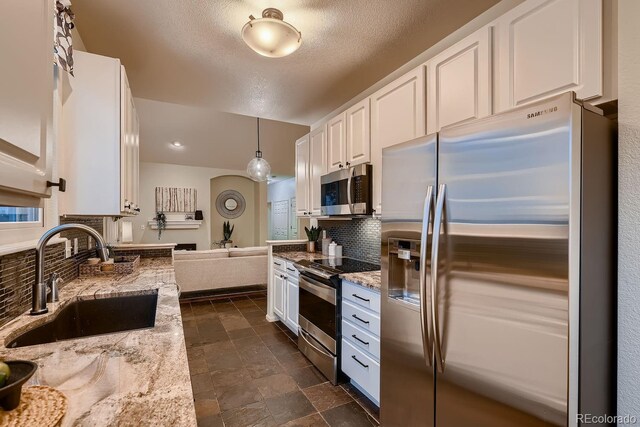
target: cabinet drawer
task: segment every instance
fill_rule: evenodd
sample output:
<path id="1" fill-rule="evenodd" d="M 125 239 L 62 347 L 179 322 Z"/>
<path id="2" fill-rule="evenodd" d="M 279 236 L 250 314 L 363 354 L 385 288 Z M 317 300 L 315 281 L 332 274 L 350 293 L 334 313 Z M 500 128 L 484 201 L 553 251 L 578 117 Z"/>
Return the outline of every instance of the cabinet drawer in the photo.
<path id="1" fill-rule="evenodd" d="M 342 324 L 342 337 L 351 343 L 355 347 L 366 352 L 372 356 L 378 361 L 380 360 L 380 340 L 372 334 L 363 330 L 346 319 L 343 319 Z"/>
<path id="2" fill-rule="evenodd" d="M 379 403 L 380 375 L 380 367 L 379 363 L 355 347 L 349 341 L 342 339 L 342 350 L 341 369 L 347 375 L 372 397 Z"/>
<path id="3" fill-rule="evenodd" d="M 293 262 L 287 261 L 286 264 L 286 272 L 289 277 L 293 276 L 293 277 L 297 278 L 299 276 L 299 272 L 294 266 Z"/>
<path id="4" fill-rule="evenodd" d="M 353 284 L 347 281 L 342 281 L 342 298 L 351 302 L 355 305 L 366 308 L 374 312 L 379 314 L 381 303 L 380 294 L 369 290 L 361 286 Z"/>
<path id="5" fill-rule="evenodd" d="M 277 258 L 274 257 L 272 261 L 273 265 L 273 268 L 278 270 L 283 273 L 286 272 L 286 263 L 283 259 Z"/>
<path id="6" fill-rule="evenodd" d="M 380 336 L 380 317 L 369 311 L 356 306 L 348 301 L 342 300 L 342 315 L 343 319 L 346 319 L 364 330 L 377 336 Z"/>

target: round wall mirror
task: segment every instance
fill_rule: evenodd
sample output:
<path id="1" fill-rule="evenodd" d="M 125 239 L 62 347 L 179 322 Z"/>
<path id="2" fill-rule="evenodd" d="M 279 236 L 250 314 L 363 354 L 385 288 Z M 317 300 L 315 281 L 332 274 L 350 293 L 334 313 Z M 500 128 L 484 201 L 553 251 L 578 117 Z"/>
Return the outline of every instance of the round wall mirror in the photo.
<path id="1" fill-rule="evenodd" d="M 235 190 L 225 190 L 218 195 L 216 199 L 216 209 L 221 216 L 227 219 L 233 219 L 242 215 L 246 206 L 245 200 L 241 193 Z"/>

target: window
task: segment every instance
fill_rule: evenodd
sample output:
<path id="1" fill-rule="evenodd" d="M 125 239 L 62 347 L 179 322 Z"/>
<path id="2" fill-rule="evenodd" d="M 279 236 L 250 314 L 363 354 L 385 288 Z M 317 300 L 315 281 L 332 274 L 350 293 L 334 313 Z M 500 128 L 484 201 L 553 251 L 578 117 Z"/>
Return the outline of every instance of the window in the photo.
<path id="1" fill-rule="evenodd" d="M 41 223 L 42 221 L 41 208 L 9 207 L 0 207 L 0 224 L 15 223 L 29 223 L 33 225 L 35 223 Z"/>

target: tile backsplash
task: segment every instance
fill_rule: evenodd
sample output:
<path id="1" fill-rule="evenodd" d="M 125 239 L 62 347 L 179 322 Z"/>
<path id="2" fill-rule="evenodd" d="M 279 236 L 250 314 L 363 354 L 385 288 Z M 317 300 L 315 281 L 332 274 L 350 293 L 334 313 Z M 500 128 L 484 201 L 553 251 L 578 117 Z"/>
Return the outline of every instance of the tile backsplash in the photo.
<path id="1" fill-rule="evenodd" d="M 323 227 L 327 232 L 327 236 L 331 238 L 338 244 L 343 245 L 343 256 L 350 257 L 377 264 L 380 264 L 381 221 L 379 219 L 367 218 L 354 218 L 350 220 L 319 220 L 319 225 Z"/>
<path id="2" fill-rule="evenodd" d="M 35 249 L 5 255 L 0 257 L 0 326 L 4 325 L 30 308 L 32 295 L 32 286 L 35 280 Z M 67 283 L 77 278 L 79 273 L 78 265 L 82 263 L 88 258 L 96 255 L 95 250 L 89 250 L 87 234 L 80 231 L 70 230 L 60 235 L 72 241 L 78 237 L 78 253 L 65 259 L 65 244 L 61 243 L 47 246 L 45 253 L 45 280 L 47 280 L 52 272 L 58 272 L 63 280 L 62 287 Z M 61 218 L 60 223 L 81 223 L 89 226 L 102 233 L 102 218 L 94 217 L 86 217 L 82 218 Z"/>

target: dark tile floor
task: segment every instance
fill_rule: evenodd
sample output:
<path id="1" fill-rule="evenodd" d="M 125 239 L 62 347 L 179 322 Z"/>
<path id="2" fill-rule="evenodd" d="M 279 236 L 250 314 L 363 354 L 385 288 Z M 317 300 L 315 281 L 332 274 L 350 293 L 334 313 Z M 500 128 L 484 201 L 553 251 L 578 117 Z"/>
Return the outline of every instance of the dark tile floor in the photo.
<path id="1" fill-rule="evenodd" d="M 377 426 L 378 413 L 376 407 L 358 391 L 348 384 L 333 387 L 308 360 L 298 351 L 294 335 L 284 324 L 267 322 L 266 317 L 266 296 L 263 292 L 249 295 L 181 303 L 181 309 L 198 425 L 235 427 L 262 426 L 362 426 L 366 427 Z"/>

